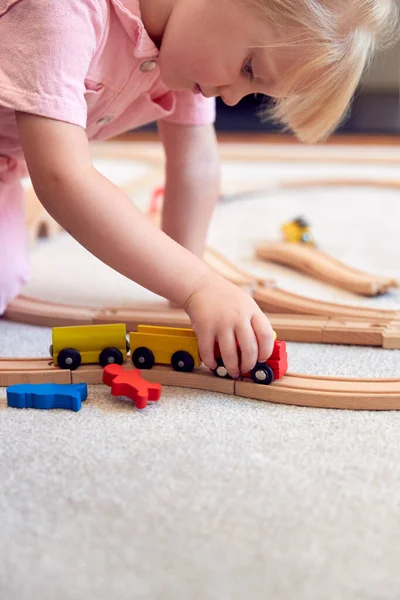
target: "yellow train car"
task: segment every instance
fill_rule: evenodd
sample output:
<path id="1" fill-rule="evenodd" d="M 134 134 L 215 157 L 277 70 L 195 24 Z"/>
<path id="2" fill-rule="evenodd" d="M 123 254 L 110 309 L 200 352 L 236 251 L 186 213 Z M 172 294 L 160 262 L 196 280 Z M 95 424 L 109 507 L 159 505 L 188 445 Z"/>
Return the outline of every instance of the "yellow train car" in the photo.
<path id="1" fill-rule="evenodd" d="M 294 219 L 285 223 L 281 226 L 281 230 L 283 237 L 286 242 L 293 243 L 301 243 L 314 246 L 316 245 L 314 237 L 309 223 L 302 217 L 298 217 Z"/>
<path id="2" fill-rule="evenodd" d="M 72 326 L 64 327 L 53 327 L 52 332 L 52 344 L 50 348 L 50 353 L 53 358 L 54 363 L 64 369 L 76 370 L 83 363 L 98 363 L 102 366 L 113 363 L 122 364 L 126 358 L 128 349 L 125 324 L 107 324 L 103 325 Z"/>
<path id="3" fill-rule="evenodd" d="M 151 369 L 155 363 L 162 364 L 170 364 L 177 371 L 191 372 L 193 368 L 201 365 L 201 360 L 199 354 L 197 337 L 192 329 L 139 325 L 137 331 L 129 333 L 132 363 L 139 369 Z"/>

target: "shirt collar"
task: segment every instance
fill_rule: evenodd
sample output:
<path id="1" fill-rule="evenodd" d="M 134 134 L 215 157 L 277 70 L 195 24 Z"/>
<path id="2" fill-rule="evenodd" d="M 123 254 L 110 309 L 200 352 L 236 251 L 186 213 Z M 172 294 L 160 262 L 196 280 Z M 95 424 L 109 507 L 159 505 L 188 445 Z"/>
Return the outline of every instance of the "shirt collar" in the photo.
<path id="1" fill-rule="evenodd" d="M 134 56 L 138 58 L 144 58 L 157 57 L 159 53 L 158 49 L 147 33 L 142 22 L 140 9 L 139 0 L 110 0 L 117 15 L 130 39 L 135 43 L 134 52 Z"/>

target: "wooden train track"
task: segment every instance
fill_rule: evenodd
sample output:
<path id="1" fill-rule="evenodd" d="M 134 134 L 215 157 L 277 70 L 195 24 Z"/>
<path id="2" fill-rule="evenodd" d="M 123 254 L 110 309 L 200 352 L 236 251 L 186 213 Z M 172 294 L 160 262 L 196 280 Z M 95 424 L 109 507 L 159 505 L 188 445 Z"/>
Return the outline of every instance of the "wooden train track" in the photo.
<path id="1" fill-rule="evenodd" d="M 219 149 L 221 158 L 226 161 L 257 162 L 280 162 L 345 164 L 400 165 L 400 153 L 397 146 L 380 146 L 375 148 L 375 152 L 371 155 L 371 147 L 357 145 L 357 150 L 347 143 L 343 144 L 307 145 L 296 143 L 279 142 L 278 138 L 272 143 L 266 143 L 263 139 L 258 142 L 255 137 L 253 145 L 246 142 L 241 143 L 236 141 L 232 143 L 227 142 L 221 143 Z M 138 162 L 147 162 L 154 166 L 162 167 L 165 162 L 165 154 L 159 141 L 136 141 L 132 143 L 120 140 L 92 142 L 92 155 L 98 159 L 113 159 L 134 160 Z"/>
<path id="2" fill-rule="evenodd" d="M 71 372 L 62 370 L 55 367 L 52 363 L 52 359 L 50 358 L 12 358 L 0 359 L 0 385 L 5 387 L 10 385 L 24 383 L 71 383 Z"/>
<path id="3" fill-rule="evenodd" d="M 278 263 L 308 274 L 317 279 L 325 281 L 333 285 L 364 296 L 373 296 L 385 293 L 388 289 L 398 287 L 399 283 L 395 278 L 373 275 L 351 267 L 317 248 L 303 244 L 283 242 L 266 242 L 257 246 L 256 253 L 258 258 Z"/>
<path id="4" fill-rule="evenodd" d="M 269 311 L 268 317 L 279 338 L 287 341 L 317 343 L 364 345 L 395 349 L 400 347 L 400 319 L 396 311 L 390 311 L 381 318 L 376 314 L 369 314 L 364 318 L 351 315 L 332 317 L 327 314 L 316 315 L 302 314 L 282 314 Z M 135 329 L 140 324 L 180 327 L 190 327 L 189 316 L 182 309 L 170 309 L 156 304 L 152 305 L 144 304 L 133 307 L 108 307 L 98 308 L 55 303 L 19 296 L 9 307 L 5 315 L 8 319 L 18 322 L 50 327 L 59 326 L 110 323 L 125 323 L 129 331 Z M 266 290 L 259 288 L 254 295 L 261 294 Z"/>
<path id="5" fill-rule="evenodd" d="M 317 300 L 283 290 L 277 287 L 272 288 L 257 288 L 253 295 L 259 306 L 266 312 L 278 312 L 298 314 L 330 316 L 334 318 L 361 319 L 374 323 L 387 323 L 399 319 L 400 315 L 400 310 L 384 309 L 377 309 L 365 307 L 346 305 Z"/>
<path id="6" fill-rule="evenodd" d="M 178 387 L 186 387 L 224 393 L 257 400 L 301 406 L 359 410 L 391 410 L 400 409 L 400 379 L 363 379 L 329 378 L 290 373 L 270 386 L 261 385 L 252 382 L 218 378 L 205 368 L 201 368 L 191 373 L 179 373 L 166 366 L 157 366 L 143 373 L 147 380 Z M 7 386 L 19 383 L 39 383 L 43 382 L 100 384 L 102 380 L 102 368 L 98 366 L 84 366 L 74 371 L 62 370 L 51 365 L 51 357 L 42 359 L 0 359 L 0 386 Z M 132 368 L 132 363 L 126 363 L 125 368 Z"/>
<path id="7" fill-rule="evenodd" d="M 353 344 L 381 346 L 387 348 L 400 348 L 400 311 L 361 308 L 314 300 L 282 290 L 274 285 L 274 280 L 257 277 L 233 264 L 222 255 L 211 248 L 207 248 L 205 258 L 209 266 L 226 278 L 249 291 L 262 309 L 266 311 L 279 336 L 288 341 Z M 106 322 L 125 322 L 131 329 L 139 323 L 168 324 L 174 326 L 184 326 L 189 323 L 187 315 L 182 311 L 168 311 L 147 305 L 137 306 L 131 309 L 112 307 L 100 309 L 86 306 L 76 306 L 47 302 L 21 296 L 9 305 L 5 317 L 11 320 L 42 326 L 52 326 Z M 45 212 L 33 192 L 28 197 L 29 213 L 36 232 L 43 228 L 52 231 L 53 222 L 48 223 Z"/>
<path id="8" fill-rule="evenodd" d="M 207 247 L 204 256 L 204 260 L 208 265 L 208 266 L 233 283 L 241 287 L 246 288 L 251 291 L 257 287 L 270 287 L 275 285 L 275 281 L 271 278 L 255 276 L 245 270 L 241 269 L 229 261 L 221 254 L 211 247 Z"/>
<path id="9" fill-rule="evenodd" d="M 340 305 L 308 299 L 279 289 L 266 287 L 264 282 L 227 263 L 226 259 L 211 251 L 209 260 L 224 270 L 223 275 L 239 285 L 256 287 L 253 295 L 262 308 L 274 314 L 269 315 L 278 336 L 289 341 L 311 341 L 323 343 L 355 343 L 381 346 L 389 348 L 400 348 L 400 311 L 378 310 Z M 400 379 L 352 379 L 317 377 L 289 373 L 269 387 L 247 381 L 236 381 L 217 378 L 204 368 L 192 373 L 178 373 L 167 367 L 156 367 L 146 373 L 146 378 L 159 381 L 163 384 L 217 391 L 260 400 L 303 406 L 350 409 L 381 410 L 400 409 Z M 128 328 L 133 328 L 139 323 L 165 324 L 179 326 L 189 325 L 189 319 L 182 310 L 167 310 L 146 306 L 129 309 L 120 307 L 100 308 L 69 306 L 20 297 L 8 309 L 6 317 L 14 320 L 49 326 L 78 323 L 125 322 Z M 0 387 L 24 381 L 35 383 L 42 381 L 100 383 L 102 370 L 99 366 L 84 366 L 73 372 L 58 369 L 52 365 L 50 358 L 37 359 L 0 359 Z M 283 182 L 279 187 L 286 188 L 326 185 L 326 181 Z M 333 180 L 329 185 L 374 185 L 373 181 Z M 140 161 L 149 158 L 155 172 L 159 173 L 160 158 L 144 157 L 141 152 Z M 379 181 L 378 186 L 397 189 L 400 185 L 392 181 Z M 114 149 L 118 156 L 127 158 L 126 150 L 120 147 Z M 38 221 L 33 218 L 39 232 Z M 279 314 L 282 310 L 292 314 Z"/>

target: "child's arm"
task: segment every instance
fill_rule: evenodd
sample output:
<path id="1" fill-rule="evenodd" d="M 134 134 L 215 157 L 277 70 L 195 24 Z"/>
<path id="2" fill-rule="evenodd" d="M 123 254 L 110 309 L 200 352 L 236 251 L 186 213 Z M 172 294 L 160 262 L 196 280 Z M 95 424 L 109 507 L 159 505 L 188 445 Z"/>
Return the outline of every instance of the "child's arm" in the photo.
<path id="1" fill-rule="evenodd" d="M 199 349 L 203 362 L 212 369 L 216 366 L 214 355 L 214 340 L 218 340 L 227 370 L 234 377 L 239 375 L 238 359 L 235 340 L 237 339 L 242 351 L 241 370 L 245 372 L 253 367 L 257 359 L 266 360 L 273 349 L 273 334 L 269 322 L 249 295 L 210 270 L 204 262 L 182 247 L 154 226 L 146 216 L 114 185 L 97 171 L 92 165 L 86 132 L 81 127 L 19 112 L 17 116 L 22 145 L 33 185 L 40 200 L 51 215 L 81 244 L 106 264 L 150 290 L 183 306 L 188 313 L 199 341 Z"/>
<path id="2" fill-rule="evenodd" d="M 210 124 L 194 126 L 186 126 L 160 121 L 158 125 L 160 136 L 165 149 L 166 159 L 166 183 L 165 188 L 162 221 L 162 228 L 164 232 L 186 248 L 198 256 L 202 257 L 208 228 L 212 213 L 220 191 L 220 169 L 218 148 L 214 126 Z"/>

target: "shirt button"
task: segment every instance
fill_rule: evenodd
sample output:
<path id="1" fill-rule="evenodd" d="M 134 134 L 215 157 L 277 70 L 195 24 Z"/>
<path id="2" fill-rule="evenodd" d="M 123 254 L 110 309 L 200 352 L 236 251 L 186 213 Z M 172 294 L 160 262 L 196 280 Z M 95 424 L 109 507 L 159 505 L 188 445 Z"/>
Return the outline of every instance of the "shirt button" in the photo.
<path id="1" fill-rule="evenodd" d="M 140 69 L 143 72 L 151 71 L 154 70 L 157 66 L 157 62 L 152 60 L 153 61 L 146 61 L 142 63 L 141 62 Z"/>
<path id="2" fill-rule="evenodd" d="M 104 125 L 108 123 L 112 120 L 113 117 L 111 116 L 104 116 L 97 121 L 97 125 Z"/>

